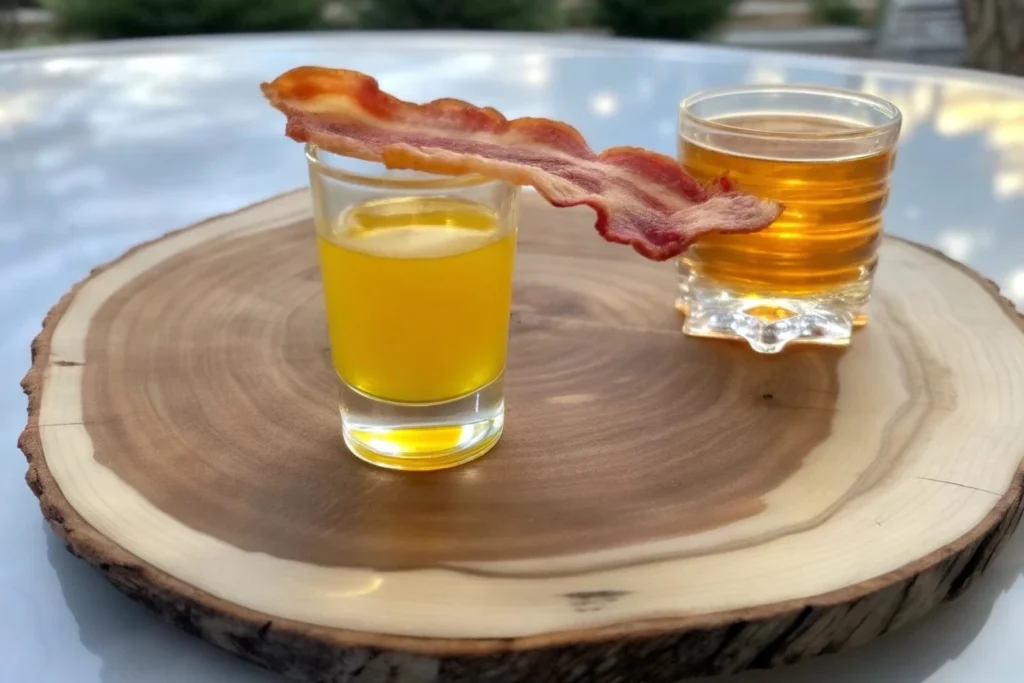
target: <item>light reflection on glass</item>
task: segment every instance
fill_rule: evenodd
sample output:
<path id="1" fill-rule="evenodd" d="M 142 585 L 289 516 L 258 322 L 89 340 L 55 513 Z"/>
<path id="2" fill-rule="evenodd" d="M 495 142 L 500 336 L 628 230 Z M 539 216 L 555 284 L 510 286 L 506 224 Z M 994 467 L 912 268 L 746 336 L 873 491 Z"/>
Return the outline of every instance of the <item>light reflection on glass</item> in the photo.
<path id="1" fill-rule="evenodd" d="M 951 138 L 969 135 L 983 135 L 987 146 L 996 151 L 997 159 L 991 182 L 993 198 L 1002 201 L 1024 196 L 1024 99 L 1019 94 L 955 81 L 936 83 L 921 82 L 908 92 L 896 92 L 882 85 L 883 81 L 875 78 L 865 78 L 865 89 L 888 99 L 901 108 L 904 116 L 903 139 L 918 124 L 929 123 L 940 136 Z"/>
<path id="2" fill-rule="evenodd" d="M 984 133 L 988 146 L 996 151 L 998 160 L 993 178 L 993 193 L 996 198 L 1004 201 L 1014 197 L 1024 196 L 1024 102 L 1017 96 L 1010 96 L 999 91 L 982 90 L 977 88 L 963 88 L 950 90 L 937 118 L 936 129 L 948 135 L 965 134 L 971 132 Z"/>
<path id="3" fill-rule="evenodd" d="M 755 65 L 748 73 L 747 78 L 747 82 L 754 84 L 783 84 L 788 81 L 785 70 L 776 66 Z"/>
<path id="4" fill-rule="evenodd" d="M 522 74 L 523 81 L 528 84 L 534 86 L 544 86 L 550 81 L 550 72 L 547 66 L 543 64 L 527 65 Z"/>
<path id="5" fill-rule="evenodd" d="M 42 65 L 42 70 L 47 74 L 82 73 L 97 68 L 98 65 L 95 59 L 75 57 L 61 57 L 46 59 Z"/>
<path id="6" fill-rule="evenodd" d="M 1007 284 L 1002 288 L 1008 297 L 1013 300 L 1018 307 L 1024 306 L 1024 268 L 1011 273 L 1007 281 Z"/>
<path id="7" fill-rule="evenodd" d="M 547 63 L 549 57 L 545 54 L 540 52 L 533 52 L 522 55 L 523 62 L 528 66 L 532 66 L 543 65 Z"/>
<path id="8" fill-rule="evenodd" d="M 43 103 L 42 92 L 28 90 L 5 97 L 0 103 L 0 134 L 12 134 L 19 125 L 33 121 L 38 115 Z"/>
<path id="9" fill-rule="evenodd" d="M 1013 171 L 1000 171 L 996 173 L 994 180 L 994 191 L 997 197 L 1004 199 L 1019 195 L 1024 194 L 1024 172 L 1015 170 Z"/>
<path id="10" fill-rule="evenodd" d="M 986 231 L 973 231 L 957 229 L 948 229 L 940 232 L 937 238 L 937 243 L 941 250 L 953 259 L 964 261 L 968 259 L 980 248 L 990 247 L 993 241 L 992 234 Z"/>
<path id="11" fill-rule="evenodd" d="M 522 81 L 527 84 L 534 87 L 542 87 L 547 85 L 551 79 L 551 66 L 550 59 L 547 55 L 537 52 L 531 52 L 520 56 L 521 67 L 519 69 Z"/>
<path id="12" fill-rule="evenodd" d="M 618 107 L 618 99 L 613 93 L 601 92 L 595 94 L 590 101 L 590 107 L 592 112 L 597 115 L 603 117 L 607 117 L 613 115 L 616 111 Z"/>
<path id="13" fill-rule="evenodd" d="M 881 97 L 891 102 L 899 108 L 902 114 L 902 122 L 900 138 L 901 143 L 905 143 L 914 133 L 917 127 L 930 121 L 934 114 L 937 100 L 937 84 L 929 82 L 899 84 L 903 87 L 893 87 L 893 82 L 869 72 L 863 79 L 860 89 L 867 93 Z"/>

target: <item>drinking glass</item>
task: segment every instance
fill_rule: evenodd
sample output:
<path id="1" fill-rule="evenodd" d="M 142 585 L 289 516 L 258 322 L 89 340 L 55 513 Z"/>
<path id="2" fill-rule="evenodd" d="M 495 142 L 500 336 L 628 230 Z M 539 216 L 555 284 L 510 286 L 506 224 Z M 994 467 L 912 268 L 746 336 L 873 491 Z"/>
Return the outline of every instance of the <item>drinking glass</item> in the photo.
<path id="1" fill-rule="evenodd" d="M 434 470 L 462 464 L 486 453 L 500 438 L 504 421 L 503 375 L 506 361 L 513 271 L 519 208 L 519 187 L 474 176 L 449 176 L 386 170 L 380 166 L 342 158 L 310 145 L 306 146 L 332 362 L 339 382 L 342 434 L 351 453 L 374 465 L 403 470 Z"/>
<path id="2" fill-rule="evenodd" d="M 869 298 L 883 229 L 882 214 L 887 201 L 901 119 L 899 109 L 883 99 L 855 91 L 814 86 L 768 85 L 735 87 L 701 92 L 685 99 L 679 108 L 678 157 L 690 174 L 705 183 L 726 174 L 737 189 L 784 203 L 785 211 L 771 227 L 753 234 L 713 234 L 700 239 L 677 260 L 680 279 L 677 306 L 685 316 L 683 331 L 688 335 L 745 339 L 756 352 L 775 353 L 791 342 L 849 345 L 854 328 L 866 323 Z"/>

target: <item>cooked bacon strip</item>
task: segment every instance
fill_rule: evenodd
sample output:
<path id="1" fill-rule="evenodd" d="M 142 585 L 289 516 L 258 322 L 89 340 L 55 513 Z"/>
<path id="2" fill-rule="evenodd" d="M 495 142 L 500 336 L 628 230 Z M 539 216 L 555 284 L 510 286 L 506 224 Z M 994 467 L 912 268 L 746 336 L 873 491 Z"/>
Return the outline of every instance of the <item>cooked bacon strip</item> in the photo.
<path id="1" fill-rule="evenodd" d="M 733 191 L 725 178 L 702 187 L 672 158 L 635 147 L 613 147 L 595 155 L 579 132 L 565 123 L 541 118 L 521 118 L 510 121 L 492 107 L 481 108 L 456 99 L 441 99 L 422 105 L 402 101 L 380 90 L 376 80 L 359 72 L 312 67 L 298 67 L 261 86 L 266 99 L 287 116 L 286 134 L 298 142 L 310 142 L 333 153 L 382 163 L 389 168 L 411 169 L 447 175 L 476 174 L 534 188 L 554 206 L 563 207 L 586 204 L 597 212 L 596 229 L 607 241 L 631 245 L 638 253 L 652 260 L 665 260 L 680 254 L 700 235 L 711 232 L 752 232 L 769 226 L 782 211 L 780 204 Z"/>

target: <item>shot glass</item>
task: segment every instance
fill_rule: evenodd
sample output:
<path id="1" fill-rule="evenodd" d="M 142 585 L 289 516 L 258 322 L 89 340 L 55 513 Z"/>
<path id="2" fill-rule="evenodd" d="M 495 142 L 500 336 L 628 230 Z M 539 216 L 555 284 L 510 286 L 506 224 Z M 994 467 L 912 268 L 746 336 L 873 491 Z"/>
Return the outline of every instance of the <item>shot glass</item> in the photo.
<path id="1" fill-rule="evenodd" d="M 496 444 L 505 422 L 503 377 L 507 352 L 511 295 L 519 209 L 519 187 L 474 176 L 451 176 L 389 171 L 380 166 L 342 158 L 310 145 L 306 147 L 332 362 L 339 384 L 342 435 L 351 453 L 372 464 L 399 470 L 433 470 L 455 466 L 480 457 Z"/>
<path id="2" fill-rule="evenodd" d="M 685 335 L 742 339 L 760 353 L 775 353 L 791 342 L 849 345 L 854 328 L 867 323 L 867 311 L 883 228 L 882 216 L 887 200 L 901 122 L 899 109 L 883 99 L 855 91 L 814 86 L 770 85 L 735 87 L 701 92 L 685 99 L 679 107 L 678 157 L 690 174 L 704 182 L 726 175 L 738 189 L 785 204 L 785 211 L 773 225 L 761 232 L 743 235 L 714 234 L 698 241 L 678 259 L 679 291 L 677 307 L 685 316 Z"/>

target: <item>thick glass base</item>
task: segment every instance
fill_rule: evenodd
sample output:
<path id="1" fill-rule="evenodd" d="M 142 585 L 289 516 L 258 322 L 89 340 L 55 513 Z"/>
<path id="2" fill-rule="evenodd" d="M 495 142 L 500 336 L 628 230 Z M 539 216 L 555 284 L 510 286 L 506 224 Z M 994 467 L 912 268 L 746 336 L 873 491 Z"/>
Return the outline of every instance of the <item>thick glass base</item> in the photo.
<path id="1" fill-rule="evenodd" d="M 770 354 L 779 352 L 789 344 L 814 344 L 844 346 L 850 343 L 854 329 L 866 323 L 865 308 L 870 295 L 870 273 L 866 273 L 863 279 L 832 289 L 808 295 L 773 296 L 769 294 L 736 291 L 689 271 L 680 263 L 680 284 L 676 307 L 685 317 L 683 332 L 691 336 L 745 340 L 756 352 Z"/>
<path id="2" fill-rule="evenodd" d="M 470 395 L 439 403 L 396 403 L 365 395 L 342 381 L 340 391 L 340 408 L 343 437 L 350 451 L 359 458 L 371 464 L 396 470 L 423 471 L 445 469 L 469 462 L 487 453 L 497 442 L 503 430 L 504 418 L 503 376 Z"/>

